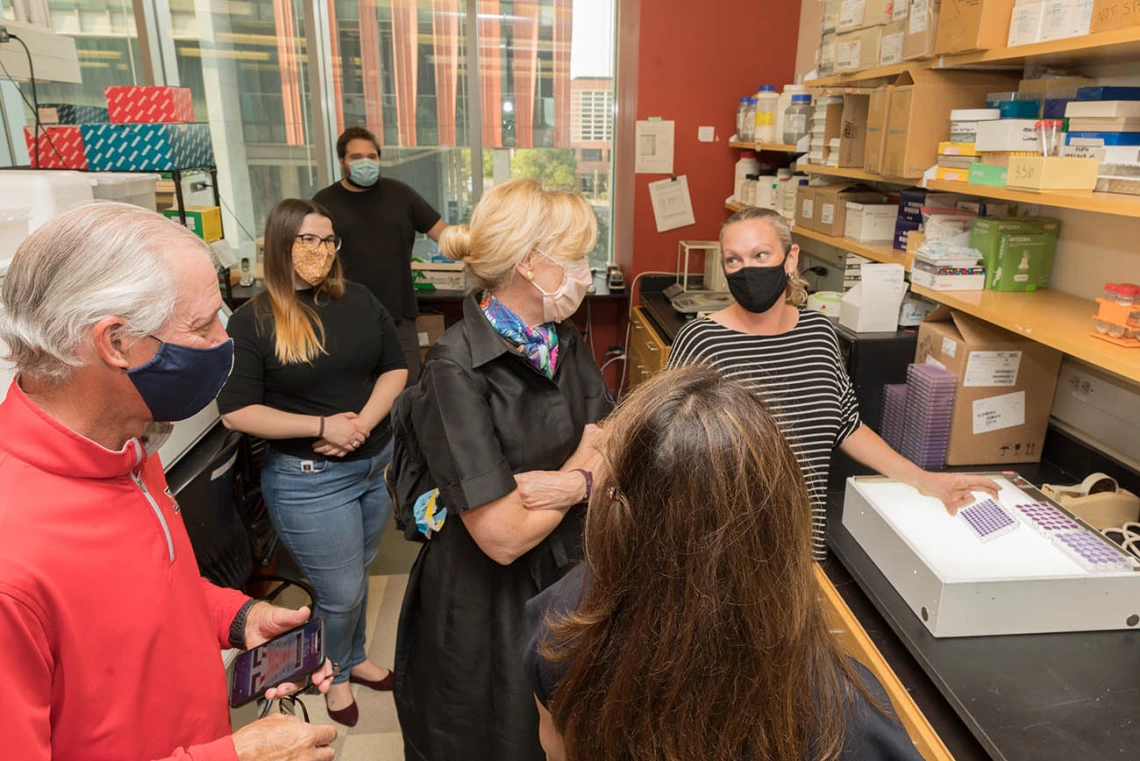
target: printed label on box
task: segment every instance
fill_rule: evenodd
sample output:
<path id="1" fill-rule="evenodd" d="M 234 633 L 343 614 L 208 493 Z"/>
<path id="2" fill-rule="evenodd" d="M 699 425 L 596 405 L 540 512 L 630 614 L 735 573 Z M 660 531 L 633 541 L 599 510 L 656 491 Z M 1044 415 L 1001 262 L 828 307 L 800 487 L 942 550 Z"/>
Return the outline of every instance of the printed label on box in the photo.
<path id="1" fill-rule="evenodd" d="M 957 343 L 950 338 L 944 337 L 943 339 L 941 348 L 942 354 L 950 358 L 954 358 L 956 355 Z"/>
<path id="2" fill-rule="evenodd" d="M 814 207 L 814 199 L 804 199 L 802 205 L 803 212 L 802 216 L 806 219 L 813 219 Z"/>
<path id="3" fill-rule="evenodd" d="M 937 367 L 941 369 L 946 369 L 944 364 L 940 361 L 936 359 L 931 355 L 928 355 L 925 360 L 925 364 Z"/>
<path id="4" fill-rule="evenodd" d="M 903 32 L 882 37 L 881 56 L 880 64 L 892 64 L 901 62 L 903 59 Z"/>
<path id="5" fill-rule="evenodd" d="M 963 387 L 982 387 L 1005 386 L 1010 387 L 1016 385 L 1019 368 L 1022 355 L 1022 351 L 975 351 L 969 353 Z"/>
<path id="6" fill-rule="evenodd" d="M 834 219 L 834 213 L 835 205 L 830 203 L 824 203 L 821 208 L 821 216 L 820 220 L 822 224 L 829 225 L 833 223 Z"/>
<path id="7" fill-rule="evenodd" d="M 976 435 L 1018 426 L 1025 425 L 1025 405 L 1026 395 L 1024 391 L 1014 393 L 978 400 L 973 403 L 973 433 Z"/>
<path id="8" fill-rule="evenodd" d="M 425 348 L 429 346 L 429 336 L 427 332 L 418 332 L 418 344 L 421 348 Z"/>
<path id="9" fill-rule="evenodd" d="M 928 29 L 929 0 L 913 0 L 910 7 L 909 24 L 909 35 L 916 35 L 924 32 Z"/>
<path id="10" fill-rule="evenodd" d="M 850 28 L 857 27 L 863 23 L 865 15 L 865 0 L 843 0 L 840 12 L 839 21 L 839 28 Z"/>
<path id="11" fill-rule="evenodd" d="M 906 0 L 896 0 L 892 9 L 892 21 L 899 21 L 907 18 L 908 12 L 908 5 Z"/>

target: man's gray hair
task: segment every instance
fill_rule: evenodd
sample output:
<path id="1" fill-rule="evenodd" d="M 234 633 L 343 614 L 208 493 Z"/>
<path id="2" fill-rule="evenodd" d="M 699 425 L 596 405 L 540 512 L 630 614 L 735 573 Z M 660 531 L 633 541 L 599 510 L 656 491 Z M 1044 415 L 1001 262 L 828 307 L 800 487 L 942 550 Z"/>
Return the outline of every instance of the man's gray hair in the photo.
<path id="1" fill-rule="evenodd" d="M 127 323 L 122 335 L 141 336 L 156 334 L 171 317 L 177 297 L 171 265 L 172 248 L 209 255 L 204 242 L 186 228 L 154 212 L 129 204 L 101 202 L 74 208 L 38 228 L 22 243 L 11 262 L 0 298 L 0 338 L 8 347 L 7 359 L 14 364 L 17 372 L 61 381 L 83 364 L 83 349 L 91 328 L 105 317 L 119 316 Z"/>

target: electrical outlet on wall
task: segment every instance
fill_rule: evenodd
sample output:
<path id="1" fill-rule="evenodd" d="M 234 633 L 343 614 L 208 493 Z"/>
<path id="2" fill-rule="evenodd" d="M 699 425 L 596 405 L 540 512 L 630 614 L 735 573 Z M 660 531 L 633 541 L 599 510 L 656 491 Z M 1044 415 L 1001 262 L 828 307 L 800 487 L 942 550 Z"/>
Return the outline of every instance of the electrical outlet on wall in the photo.
<path id="1" fill-rule="evenodd" d="M 1135 467 L 1140 467 L 1140 391 L 1140 387 L 1070 359 L 1066 359 L 1062 364 L 1053 406 L 1052 416 L 1081 437 L 1106 453 Z"/>

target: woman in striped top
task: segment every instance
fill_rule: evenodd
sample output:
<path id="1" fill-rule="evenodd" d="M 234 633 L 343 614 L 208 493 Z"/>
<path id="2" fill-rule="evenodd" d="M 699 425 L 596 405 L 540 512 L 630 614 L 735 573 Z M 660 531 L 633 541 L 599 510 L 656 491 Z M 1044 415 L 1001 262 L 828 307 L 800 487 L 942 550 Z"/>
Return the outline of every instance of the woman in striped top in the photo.
<path id="1" fill-rule="evenodd" d="M 941 500 L 951 513 L 973 501 L 972 491 L 987 491 L 996 497 L 997 485 L 982 476 L 926 472 L 893 451 L 875 432 L 862 424 L 852 385 L 844 367 L 834 329 L 823 314 L 800 310 L 806 300 L 805 284 L 796 271 L 799 248 L 792 243 L 790 231 L 782 216 L 768 209 L 748 208 L 733 215 L 722 228 L 720 238 L 725 274 L 736 303 L 708 318 L 697 319 L 680 330 L 670 352 L 669 366 L 703 363 L 746 385 L 769 405 L 797 457 L 810 492 L 813 512 L 813 555 L 818 562 L 826 557 L 826 488 L 832 450 L 837 447 L 862 464 Z"/>

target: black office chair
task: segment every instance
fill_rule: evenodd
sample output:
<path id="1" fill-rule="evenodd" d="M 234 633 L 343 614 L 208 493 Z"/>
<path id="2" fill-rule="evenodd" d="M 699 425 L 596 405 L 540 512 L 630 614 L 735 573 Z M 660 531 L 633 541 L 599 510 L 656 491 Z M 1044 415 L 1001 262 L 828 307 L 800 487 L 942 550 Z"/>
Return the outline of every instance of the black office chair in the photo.
<path id="1" fill-rule="evenodd" d="M 168 482 L 180 505 L 184 523 L 203 577 L 220 586 L 243 589 L 257 582 L 277 582 L 277 586 L 261 598 L 271 602 L 290 586 L 299 587 L 315 605 L 316 595 L 312 587 L 301 580 L 259 572 L 271 564 L 277 547 L 277 538 L 260 492 L 260 462 L 265 444 L 217 425 L 168 473 Z"/>

